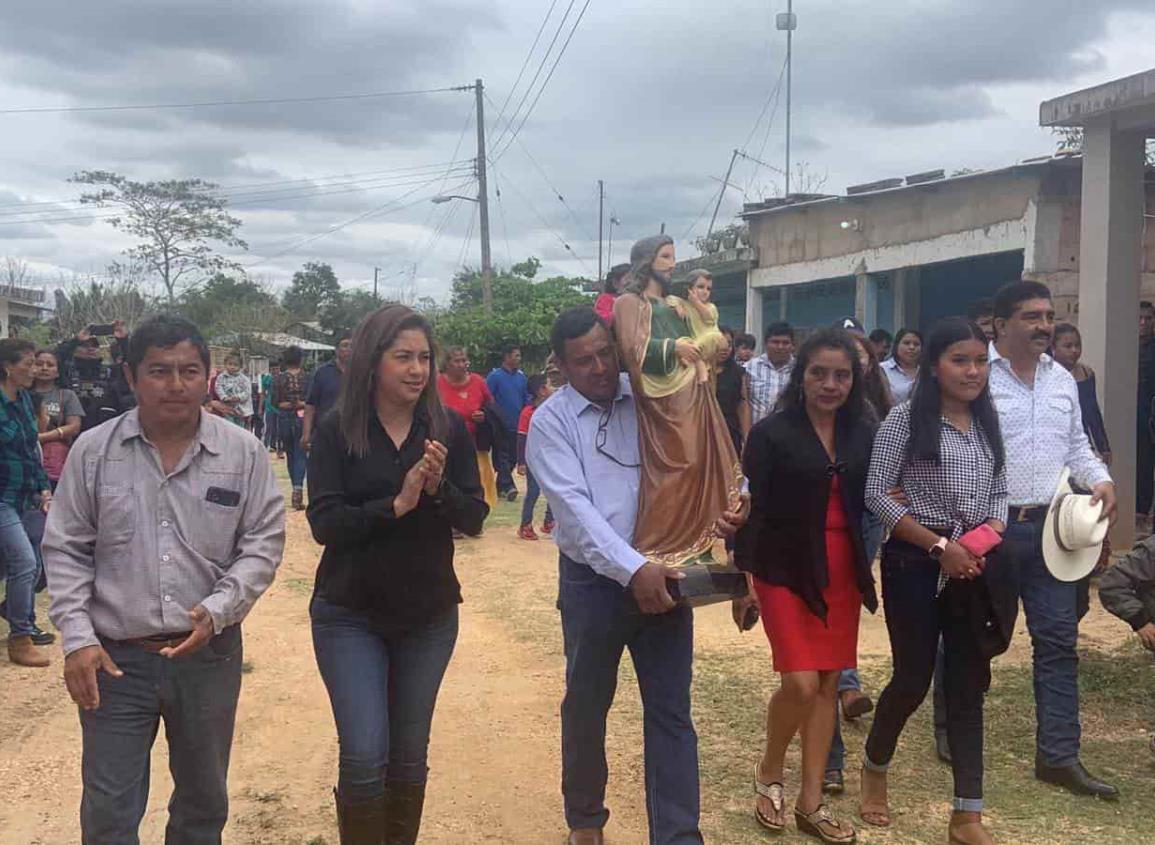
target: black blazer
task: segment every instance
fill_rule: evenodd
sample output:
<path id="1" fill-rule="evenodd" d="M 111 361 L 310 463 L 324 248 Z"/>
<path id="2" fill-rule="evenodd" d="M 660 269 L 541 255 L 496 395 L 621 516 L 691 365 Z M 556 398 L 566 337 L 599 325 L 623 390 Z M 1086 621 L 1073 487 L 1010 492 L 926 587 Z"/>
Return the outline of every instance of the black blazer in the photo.
<path id="1" fill-rule="evenodd" d="M 736 539 L 735 560 L 737 566 L 768 583 L 789 588 L 803 600 L 814 614 L 825 620 L 828 608 L 821 594 L 829 582 L 826 551 L 825 524 L 832 476 L 839 473 L 841 497 L 850 523 L 858 585 L 865 605 L 874 613 L 878 604 L 869 562 L 866 558 L 861 528 L 864 509 L 864 490 L 876 426 L 868 420 L 839 420 L 836 430 L 836 461 L 832 463 L 807 416 L 800 409 L 772 413 L 751 429 L 744 456 L 744 469 L 751 491 L 751 515 Z"/>

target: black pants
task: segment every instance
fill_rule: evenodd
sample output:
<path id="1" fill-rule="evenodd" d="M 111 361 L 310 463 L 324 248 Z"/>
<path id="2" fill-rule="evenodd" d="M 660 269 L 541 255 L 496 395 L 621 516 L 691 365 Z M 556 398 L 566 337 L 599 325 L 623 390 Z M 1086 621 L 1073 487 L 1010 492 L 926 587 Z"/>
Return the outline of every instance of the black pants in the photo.
<path id="1" fill-rule="evenodd" d="M 990 662 L 980 651 L 970 623 L 966 592 L 976 586 L 969 582 L 951 581 L 936 599 L 939 567 L 923 550 L 899 541 L 888 542 L 883 550 L 881 573 L 886 622 L 893 655 L 893 676 L 880 697 L 866 748 L 867 764 L 878 769 L 889 765 L 904 725 L 925 698 L 933 676 L 940 633 L 944 648 L 944 684 L 948 738 L 952 754 L 956 810 L 980 810 L 983 792 L 983 700 L 990 683 Z"/>
<path id="2" fill-rule="evenodd" d="M 1141 516 L 1150 514 L 1155 490 L 1155 447 L 1152 443 L 1147 417 L 1141 415 L 1138 421 L 1136 444 L 1136 513 Z"/>

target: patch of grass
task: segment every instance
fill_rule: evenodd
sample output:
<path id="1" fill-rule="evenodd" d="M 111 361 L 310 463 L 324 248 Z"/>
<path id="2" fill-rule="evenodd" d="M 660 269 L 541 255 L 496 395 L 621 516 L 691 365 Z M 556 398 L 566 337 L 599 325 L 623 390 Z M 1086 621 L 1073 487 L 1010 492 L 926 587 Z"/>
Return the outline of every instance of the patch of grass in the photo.
<path id="1" fill-rule="evenodd" d="M 1147 840 L 1155 814 L 1150 798 L 1155 761 L 1145 747 L 1152 668 L 1150 657 L 1131 647 L 1116 652 L 1086 651 L 1081 662 L 1083 739 L 1082 759 L 1092 771 L 1119 786 L 1124 800 L 1115 804 L 1074 797 L 1034 780 L 1035 718 L 1032 679 L 1030 667 L 999 667 L 997 660 L 986 708 L 986 799 L 989 822 L 1001 843 L 1127 843 Z M 763 746 L 765 704 L 775 684 L 768 659 L 760 667 L 717 650 L 696 656 L 694 697 L 701 756 L 703 825 L 707 840 L 743 845 L 765 842 L 764 835 L 750 815 L 753 801 L 750 771 Z M 953 787 L 950 768 L 938 762 L 934 753 L 930 698 L 906 725 L 891 772 L 891 800 L 896 824 L 890 831 L 860 830 L 864 842 L 922 843 L 943 841 Z M 850 818 L 857 813 L 857 772 L 870 722 L 842 726 L 847 749 L 848 794 L 831 802 L 836 812 Z M 862 673 L 869 689 L 877 696 L 887 679 L 889 665 L 868 664 Z M 797 740 L 787 756 L 788 801 L 796 794 L 800 763 Z M 804 841 L 792 833 L 786 841 Z"/>
<path id="2" fill-rule="evenodd" d="M 254 669 L 254 664 L 250 661 L 243 661 L 241 668 L 242 674 L 251 674 Z"/>
<path id="3" fill-rule="evenodd" d="M 293 577 L 289 578 L 280 579 L 279 583 L 291 591 L 300 594 L 312 594 L 314 587 L 314 583 L 312 579 L 308 578 Z"/>
<path id="4" fill-rule="evenodd" d="M 307 841 L 306 845 L 328 845 L 326 838 L 322 836 L 315 836 Z"/>

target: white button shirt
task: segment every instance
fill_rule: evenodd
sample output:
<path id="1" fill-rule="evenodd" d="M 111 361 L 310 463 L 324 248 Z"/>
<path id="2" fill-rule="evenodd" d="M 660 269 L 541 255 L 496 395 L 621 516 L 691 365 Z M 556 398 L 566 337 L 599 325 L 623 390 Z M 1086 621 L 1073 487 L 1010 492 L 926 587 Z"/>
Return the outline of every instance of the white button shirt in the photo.
<path id="1" fill-rule="evenodd" d="M 1038 360 L 1033 388 L 1025 384 L 1012 370 L 1009 359 L 1002 357 L 992 343 L 989 350 L 991 364 L 990 390 L 998 415 L 1006 453 L 1008 499 L 1011 506 L 1048 505 L 1053 498 L 1062 469 L 1068 467 L 1074 480 L 1087 489 L 1111 479 L 1106 467 L 1093 452 L 1083 427 L 1076 382 L 1068 371 L 1044 353 Z"/>

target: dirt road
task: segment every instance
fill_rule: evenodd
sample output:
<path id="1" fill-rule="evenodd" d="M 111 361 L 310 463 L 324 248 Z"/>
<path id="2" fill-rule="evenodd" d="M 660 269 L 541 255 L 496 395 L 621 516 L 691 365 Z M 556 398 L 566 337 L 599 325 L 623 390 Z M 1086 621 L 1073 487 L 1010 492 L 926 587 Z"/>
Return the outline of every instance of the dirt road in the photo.
<path id="1" fill-rule="evenodd" d="M 562 690 L 563 662 L 553 597 L 556 583 L 556 553 L 552 542 L 528 543 L 515 539 L 508 514 L 496 521 L 484 538 L 459 544 L 458 569 L 465 591 L 460 640 L 442 692 L 433 733 L 430 789 L 422 842 L 437 845 L 469 843 L 544 845 L 565 841 L 558 784 L 559 765 L 557 712 Z M 232 817 L 224 839 L 233 845 L 337 845 L 330 798 L 337 763 L 335 734 L 327 699 L 312 656 L 307 607 L 317 555 L 302 514 L 289 514 L 287 555 L 276 582 L 245 623 L 246 669 L 231 770 Z M 0 845 L 70 845 L 78 841 L 80 739 L 76 714 L 63 688 L 58 651 L 52 670 L 21 670 L 0 659 L 0 783 L 5 784 L 0 809 Z M 627 665 L 610 726 L 611 804 L 613 815 L 607 832 L 615 845 L 641 845 L 646 840 L 637 691 Z M 737 636 L 723 607 L 698 611 L 698 651 L 728 651 L 759 666 L 766 647 L 761 635 Z M 142 842 L 161 843 L 170 788 L 163 737 L 154 751 L 152 797 L 142 829 Z M 862 658 L 881 658 L 888 652 L 881 617 L 863 621 Z M 1092 641 L 1118 642 L 1126 634 L 1098 611 L 1083 629 Z M 1011 660 L 1024 657 L 1026 638 L 1018 636 Z M 744 812 L 743 794 L 734 806 L 717 812 Z M 753 736 L 749 748 L 754 755 L 762 737 Z M 763 684 L 771 683 L 767 660 Z"/>

